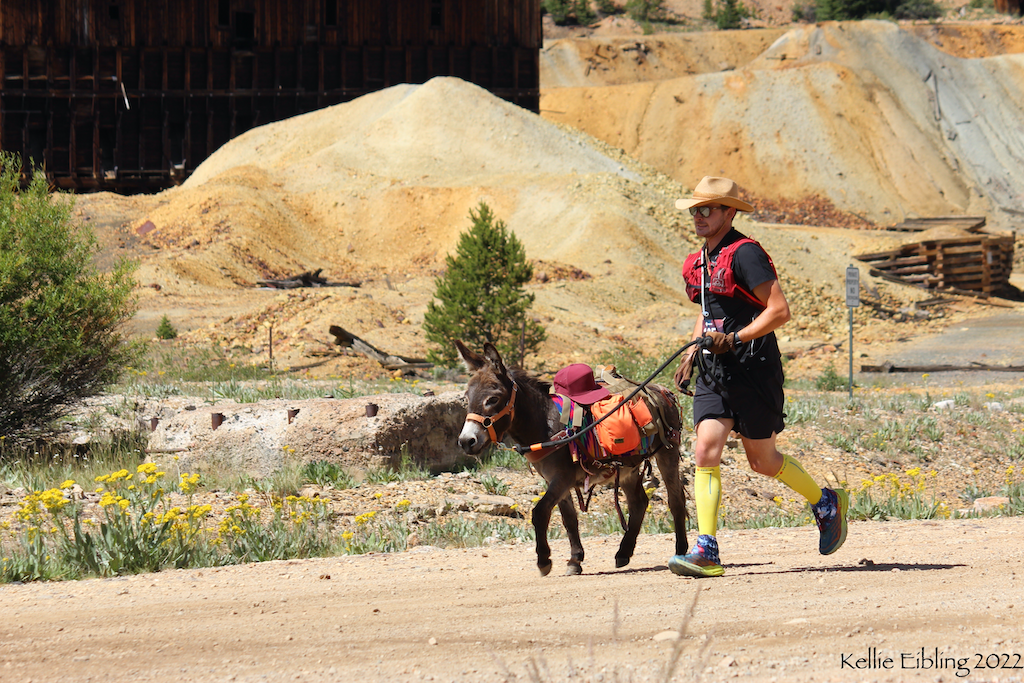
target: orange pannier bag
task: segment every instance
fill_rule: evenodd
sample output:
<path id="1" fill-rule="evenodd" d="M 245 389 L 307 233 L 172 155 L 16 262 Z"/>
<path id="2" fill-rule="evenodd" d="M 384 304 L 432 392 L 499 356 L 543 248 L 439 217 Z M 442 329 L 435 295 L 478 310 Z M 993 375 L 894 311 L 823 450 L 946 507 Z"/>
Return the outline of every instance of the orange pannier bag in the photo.
<path id="1" fill-rule="evenodd" d="M 611 415 L 598 424 L 595 429 L 602 447 L 611 455 L 621 455 L 637 449 L 641 441 L 641 429 L 653 424 L 653 418 L 646 404 L 639 398 L 621 406 Z M 595 421 L 600 419 L 619 405 L 623 398 L 622 394 L 614 394 L 607 399 L 592 404 L 591 409 Z"/>

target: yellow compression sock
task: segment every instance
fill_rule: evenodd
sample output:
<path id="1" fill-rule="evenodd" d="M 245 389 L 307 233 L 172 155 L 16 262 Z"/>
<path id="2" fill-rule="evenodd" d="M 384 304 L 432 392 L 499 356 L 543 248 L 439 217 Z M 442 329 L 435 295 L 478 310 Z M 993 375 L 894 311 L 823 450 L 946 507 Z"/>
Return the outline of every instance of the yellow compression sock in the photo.
<path id="1" fill-rule="evenodd" d="M 813 505 L 820 501 L 821 495 L 821 489 L 811 476 L 804 470 L 800 463 L 788 455 L 784 455 L 784 460 L 781 470 L 773 477 L 804 497 Z"/>
<path id="2" fill-rule="evenodd" d="M 717 517 L 721 496 L 721 482 L 720 467 L 696 467 L 694 479 L 695 505 L 697 514 L 698 528 L 698 534 L 715 536 L 717 529 Z"/>

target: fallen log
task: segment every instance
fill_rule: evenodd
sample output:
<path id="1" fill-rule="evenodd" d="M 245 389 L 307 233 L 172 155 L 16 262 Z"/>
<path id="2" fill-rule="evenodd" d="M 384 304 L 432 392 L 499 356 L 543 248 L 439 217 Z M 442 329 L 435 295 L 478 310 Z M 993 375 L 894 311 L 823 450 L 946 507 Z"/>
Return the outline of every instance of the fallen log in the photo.
<path id="1" fill-rule="evenodd" d="M 1009 366 L 987 365 L 979 363 L 972 363 L 966 366 L 948 365 L 932 365 L 898 366 L 888 361 L 880 365 L 861 365 L 860 372 L 897 373 L 917 373 L 982 371 L 995 372 L 1024 372 L 1024 366 Z"/>
<path id="2" fill-rule="evenodd" d="M 279 280 L 257 280 L 257 285 L 278 289 L 290 289 L 308 287 L 359 287 L 361 283 L 355 282 L 340 282 L 332 283 L 320 276 L 322 269 L 318 269 L 313 272 L 307 272 L 287 278 Z"/>
<path id="3" fill-rule="evenodd" d="M 335 338 L 334 344 L 344 347 L 351 348 L 355 351 L 377 362 L 387 370 L 404 370 L 427 369 L 433 367 L 433 364 L 424 359 L 404 357 L 382 351 L 337 325 L 331 325 L 329 331 Z"/>

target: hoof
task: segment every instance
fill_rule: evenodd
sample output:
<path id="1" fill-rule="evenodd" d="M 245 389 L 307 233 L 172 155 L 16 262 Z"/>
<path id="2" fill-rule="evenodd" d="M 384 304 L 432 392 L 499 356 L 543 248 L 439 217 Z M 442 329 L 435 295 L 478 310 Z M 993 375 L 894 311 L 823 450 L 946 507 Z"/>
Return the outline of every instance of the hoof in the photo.
<path id="1" fill-rule="evenodd" d="M 582 568 L 580 564 L 569 561 L 565 574 L 566 576 L 581 575 L 582 573 Z"/>
<path id="2" fill-rule="evenodd" d="M 547 576 L 550 572 L 552 568 L 552 564 L 548 563 L 547 565 L 542 566 L 538 565 L 539 573 L 540 571 L 541 576 Z"/>
<path id="3" fill-rule="evenodd" d="M 615 562 L 616 568 L 620 568 L 624 567 L 628 565 L 631 559 L 630 557 L 622 558 L 616 557 Z"/>

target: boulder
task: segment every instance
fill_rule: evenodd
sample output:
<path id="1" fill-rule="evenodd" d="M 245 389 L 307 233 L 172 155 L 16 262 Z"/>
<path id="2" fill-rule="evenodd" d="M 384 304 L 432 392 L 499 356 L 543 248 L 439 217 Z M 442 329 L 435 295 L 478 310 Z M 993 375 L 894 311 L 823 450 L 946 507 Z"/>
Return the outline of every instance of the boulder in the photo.
<path id="1" fill-rule="evenodd" d="M 448 498 L 455 508 L 461 511 L 469 511 L 496 516 L 515 517 L 521 517 L 515 506 L 515 502 L 513 498 L 506 496 L 473 493 L 465 495 L 456 495 Z"/>
<path id="2" fill-rule="evenodd" d="M 1008 506 L 1010 502 L 1009 498 L 1000 496 L 991 496 L 982 498 L 975 499 L 973 503 L 972 511 L 979 514 L 997 510 L 1001 507 Z"/>
<path id="3" fill-rule="evenodd" d="M 264 478 L 290 463 L 304 463 L 319 460 L 337 462 L 354 474 L 389 465 L 397 468 L 405 457 L 410 463 L 433 472 L 451 469 L 467 459 L 456 442 L 467 413 L 463 392 L 452 391 L 432 396 L 397 393 L 346 399 L 321 398 L 297 401 L 273 400 L 247 404 L 223 401 L 163 415 L 150 435 L 147 450 L 150 459 L 168 466 L 175 457 L 174 470 L 181 472 L 210 471 L 233 472 Z M 368 404 L 376 404 L 376 414 L 368 417 Z"/>

